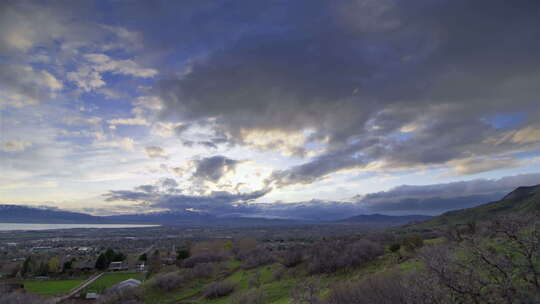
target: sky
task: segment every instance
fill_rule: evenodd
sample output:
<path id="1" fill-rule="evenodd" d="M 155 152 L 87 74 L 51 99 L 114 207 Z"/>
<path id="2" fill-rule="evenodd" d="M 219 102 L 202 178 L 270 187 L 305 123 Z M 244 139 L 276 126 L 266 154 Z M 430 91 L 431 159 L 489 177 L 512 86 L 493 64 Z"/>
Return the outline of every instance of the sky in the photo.
<path id="1" fill-rule="evenodd" d="M 340 0 L 336 1 L 306 0 L 64 1 L 5 1 L 0 4 L 0 203 L 52 207 L 101 215 L 160 211 L 203 212 L 219 216 L 260 216 L 282 218 L 336 218 L 367 213 L 435 215 L 448 210 L 464 208 L 495 200 L 519 186 L 540 184 L 540 2 L 523 0 Z"/>

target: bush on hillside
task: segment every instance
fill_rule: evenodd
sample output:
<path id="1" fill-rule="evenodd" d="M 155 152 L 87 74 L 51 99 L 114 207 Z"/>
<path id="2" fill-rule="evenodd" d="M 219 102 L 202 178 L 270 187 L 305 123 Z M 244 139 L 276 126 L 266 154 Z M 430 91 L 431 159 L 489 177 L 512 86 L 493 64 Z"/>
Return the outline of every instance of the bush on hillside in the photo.
<path id="1" fill-rule="evenodd" d="M 263 248 L 257 248 L 246 253 L 240 256 L 240 259 L 243 263 L 242 267 L 245 269 L 251 269 L 256 267 L 273 263 L 275 260 L 271 253 L 267 250 Z"/>
<path id="2" fill-rule="evenodd" d="M 160 274 L 153 278 L 150 285 L 153 289 L 166 292 L 174 290 L 180 288 L 185 281 L 186 281 L 186 277 L 174 272 Z"/>
<path id="3" fill-rule="evenodd" d="M 412 234 L 404 238 L 402 241 L 403 246 L 407 251 L 412 252 L 424 246 L 423 241 L 423 240 L 420 236 L 416 234 Z"/>
<path id="4" fill-rule="evenodd" d="M 140 304 L 144 303 L 144 299 L 142 289 L 138 288 L 127 288 L 120 290 L 110 289 L 100 296 L 97 302 L 99 304 Z"/>
<path id="5" fill-rule="evenodd" d="M 216 263 L 199 263 L 201 264 L 197 264 L 192 268 L 187 270 L 186 275 L 189 279 L 202 279 L 211 278 L 216 271 L 217 267 Z"/>
<path id="6" fill-rule="evenodd" d="M 303 254 L 303 249 L 299 247 L 294 247 L 286 250 L 282 255 L 281 264 L 286 267 L 289 268 L 294 267 L 302 263 L 304 252 Z"/>
<path id="7" fill-rule="evenodd" d="M 208 299 L 213 299 L 222 297 L 230 295 L 234 290 L 236 286 L 234 282 L 223 280 L 224 281 L 220 281 L 214 282 L 205 287 L 204 291 L 203 292 L 204 297 Z"/>
<path id="8" fill-rule="evenodd" d="M 15 291 L 17 292 L 13 292 L 4 294 L 0 294 L 0 303 L 3 304 L 40 304 L 44 303 L 44 299 L 36 295 L 24 292 L 25 291 Z"/>
<path id="9" fill-rule="evenodd" d="M 230 303 L 233 304 L 263 304 L 266 298 L 266 294 L 263 290 L 259 288 L 260 289 L 253 289 L 235 294 L 232 298 Z"/>
<path id="10" fill-rule="evenodd" d="M 383 246 L 366 239 L 362 239 L 351 243 L 347 243 L 344 241 L 323 242 L 315 245 L 310 248 L 308 263 L 308 270 L 311 274 L 326 273 L 332 273 L 345 268 L 355 267 L 363 263 L 369 262 L 378 256 L 384 253 Z"/>
<path id="11" fill-rule="evenodd" d="M 195 265 L 203 263 L 209 263 L 220 262 L 226 259 L 223 255 L 222 255 L 207 253 L 203 253 L 201 254 L 195 255 L 190 257 L 186 259 L 182 262 L 182 266 L 186 268 L 193 268 Z"/>

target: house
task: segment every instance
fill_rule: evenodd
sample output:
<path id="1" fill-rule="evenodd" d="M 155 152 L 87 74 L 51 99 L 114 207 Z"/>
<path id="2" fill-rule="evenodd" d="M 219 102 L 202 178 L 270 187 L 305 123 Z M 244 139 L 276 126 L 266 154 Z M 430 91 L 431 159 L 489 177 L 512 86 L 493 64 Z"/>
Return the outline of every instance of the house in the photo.
<path id="1" fill-rule="evenodd" d="M 109 270 L 112 271 L 118 271 L 127 270 L 127 264 L 121 261 L 119 262 L 111 262 L 109 265 Z"/>
<path id="2" fill-rule="evenodd" d="M 126 280 L 119 283 L 110 288 L 116 291 L 120 291 L 123 290 L 127 288 L 131 288 L 138 287 L 140 284 L 141 286 L 141 281 L 134 279 L 131 278 L 131 279 Z"/>

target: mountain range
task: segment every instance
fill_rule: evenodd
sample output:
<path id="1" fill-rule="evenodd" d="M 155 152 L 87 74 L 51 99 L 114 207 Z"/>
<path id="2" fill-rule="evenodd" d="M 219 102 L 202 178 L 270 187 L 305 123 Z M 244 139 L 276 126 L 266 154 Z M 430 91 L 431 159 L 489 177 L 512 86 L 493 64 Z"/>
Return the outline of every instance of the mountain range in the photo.
<path id="1" fill-rule="evenodd" d="M 186 211 L 180 212 L 163 212 L 117 215 L 111 216 L 95 216 L 87 214 L 48 208 L 40 208 L 16 205 L 0 205 L 0 222 L 9 223 L 66 223 L 89 224 L 150 224 L 173 225 L 235 225 L 239 226 L 260 225 L 285 225 L 323 223 L 359 224 L 392 226 L 408 224 L 418 228 L 425 228 L 450 224 L 458 224 L 473 220 L 483 220 L 492 218 L 499 215 L 508 214 L 521 214 L 533 212 L 540 212 L 540 185 L 526 187 L 519 187 L 500 200 L 471 208 L 446 212 L 438 216 L 433 217 L 422 215 L 414 215 L 394 216 L 378 214 L 359 215 L 336 221 L 318 221 L 283 219 L 273 219 L 257 217 L 218 217 L 204 213 Z"/>
<path id="2" fill-rule="evenodd" d="M 399 225 L 414 221 L 419 221 L 431 218 L 428 216 L 416 215 L 398 216 L 380 215 L 382 214 L 360 215 L 337 221 L 320 221 L 292 219 L 275 219 L 259 217 L 217 217 L 210 214 L 186 211 L 182 212 L 162 212 L 131 214 L 107 216 L 95 216 L 87 214 L 48 208 L 40 208 L 17 205 L 0 205 L 0 222 L 9 223 L 39 223 L 50 224 L 54 223 L 101 224 L 150 224 L 173 225 L 234 225 L 238 226 L 261 225 L 293 225 L 297 224 L 330 223 L 378 225 Z"/>

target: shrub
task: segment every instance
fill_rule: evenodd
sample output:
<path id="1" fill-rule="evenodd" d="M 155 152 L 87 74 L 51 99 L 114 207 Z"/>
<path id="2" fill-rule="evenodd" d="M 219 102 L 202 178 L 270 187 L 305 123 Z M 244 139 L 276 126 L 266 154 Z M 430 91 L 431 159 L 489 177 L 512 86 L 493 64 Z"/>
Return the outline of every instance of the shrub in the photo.
<path id="1" fill-rule="evenodd" d="M 143 304 L 143 297 L 142 290 L 138 288 L 125 288 L 127 289 L 117 290 L 111 289 L 107 290 L 104 294 L 99 297 L 98 304 L 119 304 L 117 303 L 126 304 Z"/>
<path id="2" fill-rule="evenodd" d="M 203 292 L 204 297 L 208 299 L 211 299 L 218 298 L 230 295 L 234 290 L 236 286 L 237 285 L 233 282 L 224 280 L 223 281 L 219 281 L 211 283 L 210 285 L 206 286 Z"/>
<path id="3" fill-rule="evenodd" d="M 398 252 L 400 250 L 401 246 L 402 245 L 398 243 L 394 243 L 389 246 L 389 250 L 392 252 Z"/>
<path id="4" fill-rule="evenodd" d="M 419 235 L 413 234 L 414 235 L 410 235 L 405 238 L 404 238 L 402 242 L 405 249 L 412 252 L 419 248 L 423 247 L 423 240 Z"/>
<path id="5" fill-rule="evenodd" d="M 352 303 L 359 304 L 369 304 L 373 303 L 382 304 L 409 303 L 407 299 L 408 292 L 401 282 L 401 278 L 398 273 L 394 273 L 386 275 L 374 275 L 359 283 L 343 282 L 332 287 L 329 295 L 326 301 L 326 304 L 348 304 Z"/>
<path id="6" fill-rule="evenodd" d="M 282 255 L 281 264 L 288 268 L 294 267 L 302 263 L 303 259 L 303 252 L 302 248 L 296 247 L 295 248 L 291 248 L 286 250 Z"/>
<path id="7" fill-rule="evenodd" d="M 0 303 L 5 304 L 39 304 L 44 303 L 44 299 L 36 295 L 24 292 L 16 291 L 17 292 L 13 292 L 5 294 L 0 294 Z"/>
<path id="8" fill-rule="evenodd" d="M 270 264 L 274 262 L 274 259 L 271 253 L 267 250 L 263 248 L 259 248 L 252 250 L 241 256 L 240 255 L 240 260 L 243 261 L 243 269 L 250 269 L 255 268 L 259 266 Z"/>
<path id="9" fill-rule="evenodd" d="M 186 275 L 191 279 L 200 279 L 211 278 L 215 272 L 216 271 L 216 267 L 215 263 L 199 263 L 201 264 L 197 264 L 192 268 L 188 270 Z"/>
<path id="10" fill-rule="evenodd" d="M 358 266 L 363 263 L 367 262 L 384 253 L 382 246 L 366 239 L 362 239 L 352 243 L 348 244 L 343 241 L 336 241 L 316 244 L 312 247 L 308 263 L 308 271 L 313 274 L 322 273 L 332 273 L 340 269 Z"/>
<path id="11" fill-rule="evenodd" d="M 273 274 L 273 280 L 279 280 L 283 279 L 287 271 L 288 270 L 284 267 L 280 267 L 274 271 Z"/>
<path id="12" fill-rule="evenodd" d="M 215 254 L 207 253 L 204 253 L 196 255 L 190 257 L 186 259 L 182 262 L 182 266 L 186 268 L 193 268 L 195 265 L 203 263 L 207 263 L 220 262 L 224 260 L 224 256 Z"/>
<path id="13" fill-rule="evenodd" d="M 163 291 L 168 292 L 177 289 L 186 281 L 185 277 L 173 272 L 167 273 L 157 275 L 153 280 L 151 284 L 152 288 L 159 291 Z"/>
<path id="14" fill-rule="evenodd" d="M 262 289 L 253 289 L 243 292 L 239 293 L 233 296 L 230 303 L 235 304 L 263 304 L 266 298 L 266 295 Z"/>
<path id="15" fill-rule="evenodd" d="M 297 304 L 316 304 L 323 303 L 319 296 L 320 292 L 322 288 L 321 284 L 320 279 L 309 279 L 301 282 L 292 290 L 291 294 L 292 302 L 290 303 Z"/>
<path id="16" fill-rule="evenodd" d="M 183 260 L 189 258 L 190 254 L 189 249 L 185 248 L 181 248 L 177 250 L 177 254 L 176 259 L 179 260 Z"/>

